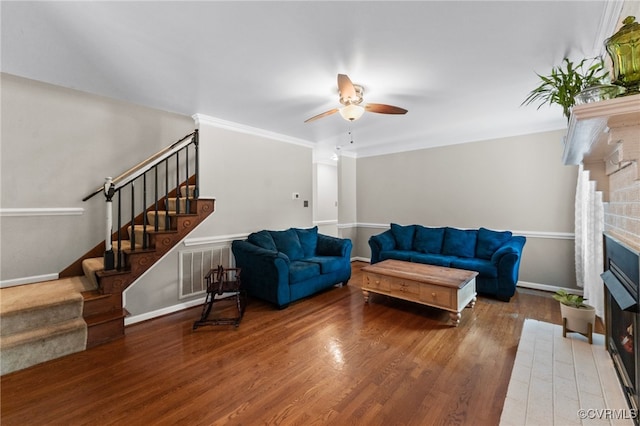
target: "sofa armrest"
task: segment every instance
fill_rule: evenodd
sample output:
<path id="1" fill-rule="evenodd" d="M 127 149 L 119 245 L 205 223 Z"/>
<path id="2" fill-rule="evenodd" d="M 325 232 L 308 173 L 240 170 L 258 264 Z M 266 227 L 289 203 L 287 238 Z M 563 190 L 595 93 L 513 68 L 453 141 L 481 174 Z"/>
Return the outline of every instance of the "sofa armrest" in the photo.
<path id="1" fill-rule="evenodd" d="M 395 248 L 395 238 L 394 238 L 391 230 L 390 229 L 378 235 L 371 236 L 368 242 L 371 249 L 371 265 L 380 261 L 380 251 L 391 250 Z"/>
<path id="2" fill-rule="evenodd" d="M 518 281 L 519 272 L 519 268 L 523 250 L 526 240 L 525 236 L 513 236 L 507 243 L 502 246 L 492 255 L 491 262 L 497 266 L 498 270 L 498 278 L 500 283 L 506 283 L 514 288 Z"/>
<path id="3" fill-rule="evenodd" d="M 322 234 L 318 234 L 318 237 L 316 253 L 320 256 L 338 256 L 346 258 L 350 258 L 352 247 L 352 243 L 350 239 L 343 239 Z"/>
<path id="4" fill-rule="evenodd" d="M 232 244 L 232 251 L 236 261 L 236 266 L 241 268 L 242 285 L 252 294 L 281 306 L 286 305 L 290 302 L 289 279 L 289 258 L 283 253 L 259 247 L 245 240 L 234 240 Z"/>

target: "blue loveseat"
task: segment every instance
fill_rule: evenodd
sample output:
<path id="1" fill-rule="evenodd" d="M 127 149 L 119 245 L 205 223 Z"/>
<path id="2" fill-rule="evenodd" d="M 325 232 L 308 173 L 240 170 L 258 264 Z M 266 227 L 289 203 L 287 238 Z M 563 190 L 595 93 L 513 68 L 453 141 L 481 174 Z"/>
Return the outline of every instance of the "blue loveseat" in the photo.
<path id="1" fill-rule="evenodd" d="M 369 239 L 369 245 L 371 249 L 371 265 L 386 259 L 393 259 L 477 271 L 476 288 L 478 293 L 494 296 L 500 300 L 507 301 L 514 295 L 519 273 L 519 267 L 526 238 L 522 236 L 513 236 L 510 231 L 496 231 L 484 228 L 474 229 L 460 229 L 448 227 L 425 227 L 421 225 L 410 225 L 404 226 L 392 223 L 390 229 Z"/>
<path id="2" fill-rule="evenodd" d="M 250 234 L 246 240 L 236 240 L 231 243 L 237 267 L 241 268 L 242 285 L 249 295 L 274 303 L 280 309 L 285 308 L 292 302 L 311 295 L 336 284 L 347 283 L 351 276 L 350 258 L 352 247 L 351 240 L 332 237 L 318 233 L 318 227 L 304 229 L 292 228 L 282 231 L 272 231 L 264 230 Z"/>

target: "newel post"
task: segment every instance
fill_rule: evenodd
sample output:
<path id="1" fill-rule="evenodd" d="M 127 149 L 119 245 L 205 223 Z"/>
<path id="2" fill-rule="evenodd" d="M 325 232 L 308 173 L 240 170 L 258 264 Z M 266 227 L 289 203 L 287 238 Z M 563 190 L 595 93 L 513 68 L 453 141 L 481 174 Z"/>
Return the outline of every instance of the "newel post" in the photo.
<path id="1" fill-rule="evenodd" d="M 106 213 L 105 242 L 104 265 L 104 270 L 111 270 L 115 268 L 114 255 L 112 244 L 112 198 L 115 192 L 115 187 L 110 176 L 105 179 L 104 190 L 104 194 L 106 198 Z"/>

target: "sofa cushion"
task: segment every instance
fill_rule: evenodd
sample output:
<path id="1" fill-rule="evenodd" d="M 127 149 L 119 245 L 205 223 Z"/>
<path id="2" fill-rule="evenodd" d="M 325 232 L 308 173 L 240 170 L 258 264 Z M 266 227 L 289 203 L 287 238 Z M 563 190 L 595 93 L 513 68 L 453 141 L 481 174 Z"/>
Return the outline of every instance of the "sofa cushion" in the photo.
<path id="1" fill-rule="evenodd" d="M 316 253 L 317 244 L 318 240 L 318 228 L 316 225 L 315 227 L 306 229 L 294 228 L 297 234 L 301 244 L 304 253 L 304 257 L 306 258 L 314 256 Z"/>
<path id="2" fill-rule="evenodd" d="M 380 252 L 380 260 L 394 259 L 397 260 L 410 261 L 412 256 L 420 253 L 408 250 L 388 250 Z"/>
<path id="3" fill-rule="evenodd" d="M 335 256 L 316 256 L 303 259 L 306 262 L 316 263 L 320 265 L 320 273 L 325 274 L 333 272 L 338 271 L 345 267 L 345 260 L 343 257 Z"/>
<path id="4" fill-rule="evenodd" d="M 302 259 L 304 256 L 304 252 L 297 233 L 294 229 L 290 229 L 283 231 L 269 231 L 277 248 L 277 250 L 282 252 L 288 256 L 291 261 Z"/>
<path id="5" fill-rule="evenodd" d="M 261 231 L 252 233 L 247 238 L 249 242 L 257 246 L 268 250 L 277 251 L 276 245 L 270 233 L 266 229 Z"/>
<path id="6" fill-rule="evenodd" d="M 479 272 L 480 276 L 488 278 L 497 278 L 498 273 L 497 271 L 497 267 L 492 264 L 489 260 L 474 258 L 455 258 L 451 263 L 451 267 L 455 268 L 475 271 Z"/>
<path id="7" fill-rule="evenodd" d="M 405 226 L 391 223 L 391 230 L 393 235 L 396 242 L 396 248 L 402 250 L 411 250 L 413 245 L 413 241 L 415 230 L 415 225 L 409 225 Z"/>
<path id="8" fill-rule="evenodd" d="M 303 281 L 320 275 L 320 265 L 316 263 L 299 260 L 295 261 L 292 261 L 289 266 L 289 279 L 290 283 L 294 283 Z"/>
<path id="9" fill-rule="evenodd" d="M 512 238 L 512 233 L 509 231 L 496 231 L 484 228 L 481 227 L 478 231 L 476 253 L 476 257 L 482 259 L 490 259 L 496 250 Z"/>
<path id="10" fill-rule="evenodd" d="M 450 266 L 453 260 L 458 259 L 454 256 L 448 256 L 440 254 L 430 254 L 416 253 L 410 257 L 409 261 L 416 263 L 420 263 L 448 267 Z"/>
<path id="11" fill-rule="evenodd" d="M 475 229 L 465 230 L 447 227 L 445 231 L 442 254 L 468 258 L 472 258 L 475 257 L 477 234 L 478 231 Z"/>
<path id="12" fill-rule="evenodd" d="M 413 245 L 413 249 L 418 252 L 440 254 L 442 250 L 445 229 L 444 227 L 434 228 L 425 227 L 420 225 L 416 225 Z"/>

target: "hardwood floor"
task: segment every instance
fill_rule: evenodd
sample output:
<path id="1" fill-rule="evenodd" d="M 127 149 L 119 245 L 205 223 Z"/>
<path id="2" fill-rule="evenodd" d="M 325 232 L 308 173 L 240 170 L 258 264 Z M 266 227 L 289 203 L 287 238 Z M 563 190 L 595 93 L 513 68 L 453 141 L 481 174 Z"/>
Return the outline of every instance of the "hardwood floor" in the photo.
<path id="1" fill-rule="evenodd" d="M 1 377 L 1 422 L 3 426 L 41 424 L 90 425 L 125 424 L 253 425 L 258 424 L 307 425 L 403 425 L 450 424 L 498 425 L 524 318 L 530 318 L 560 324 L 559 306 L 548 293 L 520 289 L 509 304 L 480 296 L 474 308 L 464 310 L 459 328 L 446 326 L 447 312 L 373 294 L 368 305 L 359 290 L 362 262 L 354 262 L 351 284 L 327 291 L 279 310 L 258 300 L 250 300 L 241 326 L 208 326 L 192 331 L 193 322 L 201 316 L 198 307 L 128 327 L 123 339 Z"/>

